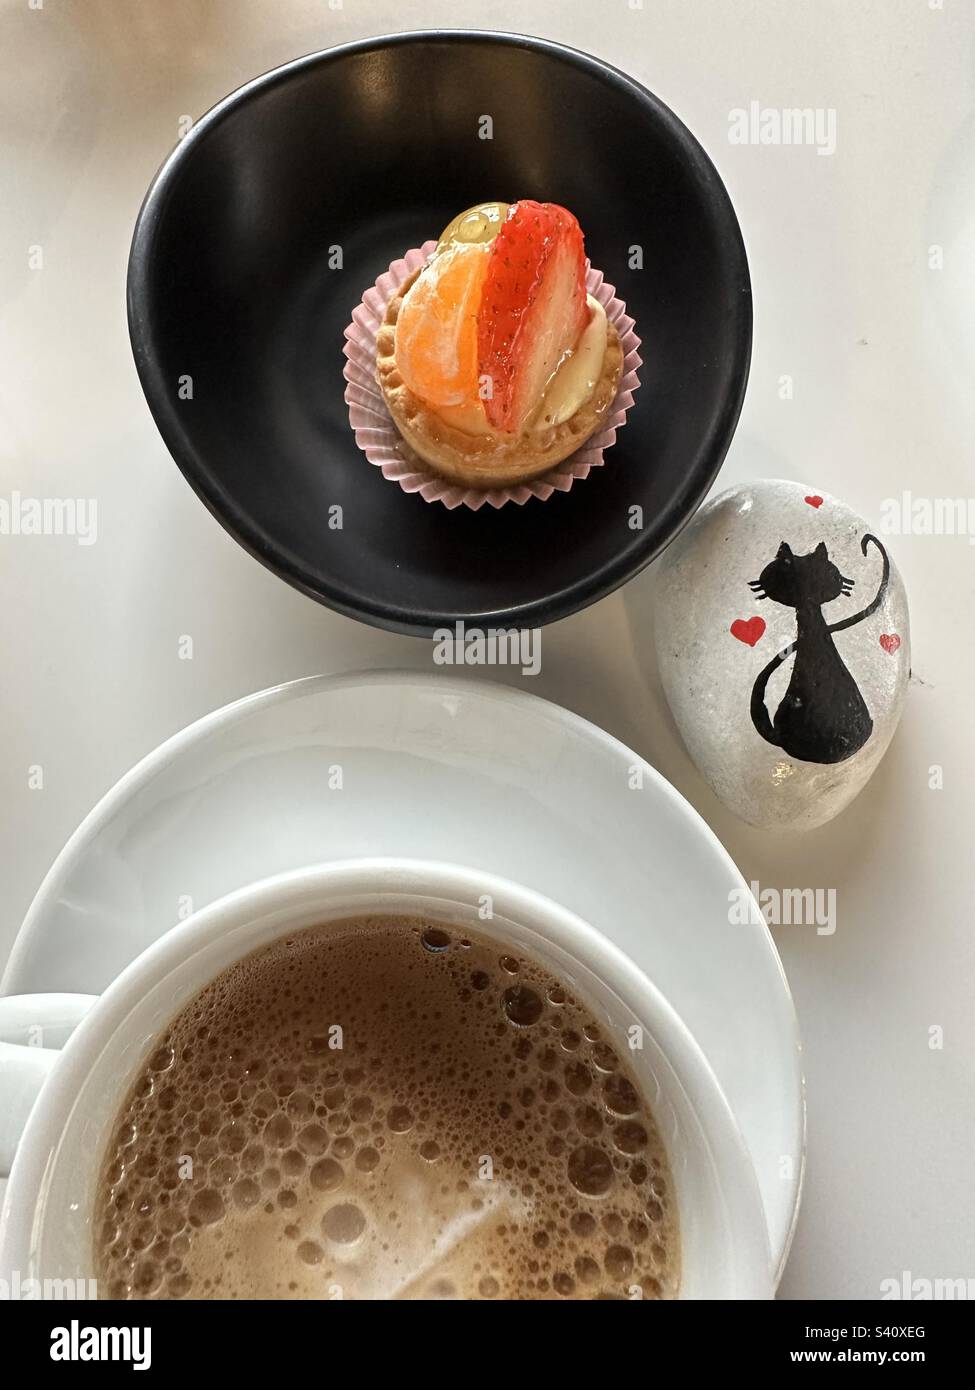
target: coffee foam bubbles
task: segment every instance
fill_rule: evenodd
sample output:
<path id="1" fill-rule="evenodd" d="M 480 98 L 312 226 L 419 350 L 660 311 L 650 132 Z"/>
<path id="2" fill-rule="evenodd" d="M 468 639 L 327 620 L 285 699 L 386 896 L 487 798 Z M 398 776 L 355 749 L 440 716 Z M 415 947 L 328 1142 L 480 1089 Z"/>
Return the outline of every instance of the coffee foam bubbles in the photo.
<path id="1" fill-rule="evenodd" d="M 675 1202 L 665 1154 L 651 1114 L 614 1039 L 603 1037 L 582 1001 L 542 967 L 450 928 L 405 918 L 369 918 L 304 931 L 255 953 L 220 976 L 183 1011 L 146 1063 L 120 1115 L 103 1166 L 94 1231 L 100 1290 L 109 1297 L 424 1299 L 673 1297 L 680 1277 Z"/>

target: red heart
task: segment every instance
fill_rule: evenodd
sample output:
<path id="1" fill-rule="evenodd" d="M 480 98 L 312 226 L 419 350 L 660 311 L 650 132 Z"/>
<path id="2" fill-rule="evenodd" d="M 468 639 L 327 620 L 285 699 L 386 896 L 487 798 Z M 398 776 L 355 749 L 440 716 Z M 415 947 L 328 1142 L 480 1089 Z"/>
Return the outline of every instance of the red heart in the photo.
<path id="1" fill-rule="evenodd" d="M 811 506 L 817 509 L 823 504 L 824 498 L 818 495 L 813 495 L 804 497 L 804 501 Z"/>
<path id="2" fill-rule="evenodd" d="M 898 634 L 881 634 L 879 640 L 881 646 L 887 653 L 892 655 L 897 652 L 901 644 L 901 640 Z"/>
<path id="3" fill-rule="evenodd" d="M 765 620 L 759 616 L 755 616 L 747 620 L 738 619 L 733 622 L 730 628 L 730 632 L 736 639 L 753 647 L 763 635 L 766 629 Z"/>

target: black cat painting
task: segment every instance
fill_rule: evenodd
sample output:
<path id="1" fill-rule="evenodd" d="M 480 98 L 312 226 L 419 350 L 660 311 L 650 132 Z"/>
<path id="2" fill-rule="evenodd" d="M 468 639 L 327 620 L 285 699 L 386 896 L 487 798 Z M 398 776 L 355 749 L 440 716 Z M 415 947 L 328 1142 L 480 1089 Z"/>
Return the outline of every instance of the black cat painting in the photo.
<path id="1" fill-rule="evenodd" d="M 869 605 L 853 615 L 828 625 L 821 610 L 823 603 L 851 595 L 855 580 L 845 577 L 829 557 L 825 542 L 806 555 L 795 555 L 787 543 L 781 543 L 775 557 L 749 585 L 758 600 L 767 599 L 796 610 L 797 633 L 795 641 L 775 656 L 758 675 L 751 695 L 751 717 L 757 732 L 768 742 L 794 758 L 814 763 L 835 764 L 850 758 L 864 746 L 873 731 L 873 721 L 857 684 L 834 645 L 833 634 L 863 621 L 877 611 L 886 596 L 890 570 L 889 559 L 881 542 L 870 533 L 861 540 L 861 551 L 866 557 L 869 544 L 878 548 L 884 562 L 878 593 Z M 772 719 L 765 704 L 766 688 L 774 672 L 792 655 L 796 655 L 788 688 Z"/>

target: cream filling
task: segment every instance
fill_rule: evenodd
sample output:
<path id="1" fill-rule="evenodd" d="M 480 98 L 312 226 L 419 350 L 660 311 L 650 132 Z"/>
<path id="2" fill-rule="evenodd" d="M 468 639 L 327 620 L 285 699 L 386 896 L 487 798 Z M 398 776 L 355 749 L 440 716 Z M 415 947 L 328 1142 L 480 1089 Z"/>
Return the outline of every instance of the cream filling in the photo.
<path id="1" fill-rule="evenodd" d="M 564 358 L 549 381 L 537 410 L 529 423 L 529 429 L 534 432 L 555 426 L 569 419 L 590 398 L 601 375 L 606 350 L 608 330 L 605 308 L 592 295 L 586 295 L 590 318 L 576 346 Z"/>
<path id="2" fill-rule="evenodd" d="M 590 316 L 577 344 L 564 357 L 548 381 L 538 406 L 529 420 L 526 431 L 530 435 L 541 434 L 570 419 L 591 396 L 601 376 L 608 335 L 607 319 L 604 307 L 591 295 L 586 296 Z M 496 431 L 488 423 L 482 402 L 478 400 L 457 405 L 436 408 L 435 413 L 448 424 L 464 433 L 475 435 L 490 435 L 502 439 L 511 439 L 502 431 Z"/>

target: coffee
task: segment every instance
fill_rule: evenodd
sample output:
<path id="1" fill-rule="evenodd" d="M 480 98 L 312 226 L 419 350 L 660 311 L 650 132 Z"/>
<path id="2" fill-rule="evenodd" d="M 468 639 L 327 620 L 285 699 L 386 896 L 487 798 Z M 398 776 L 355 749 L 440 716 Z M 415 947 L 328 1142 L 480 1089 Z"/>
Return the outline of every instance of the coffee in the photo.
<path id="1" fill-rule="evenodd" d="M 224 972 L 183 1009 L 142 1067 L 116 1122 L 100 1175 L 95 1226 L 96 1267 L 101 1295 L 114 1298 L 310 1298 L 497 1299 L 674 1297 L 680 1277 L 676 1203 L 663 1143 L 628 1063 L 626 1038 L 608 1038 L 567 984 L 524 955 L 509 955 L 457 928 L 406 918 L 368 918 L 304 930 L 256 952 Z"/>

